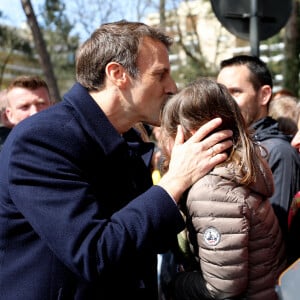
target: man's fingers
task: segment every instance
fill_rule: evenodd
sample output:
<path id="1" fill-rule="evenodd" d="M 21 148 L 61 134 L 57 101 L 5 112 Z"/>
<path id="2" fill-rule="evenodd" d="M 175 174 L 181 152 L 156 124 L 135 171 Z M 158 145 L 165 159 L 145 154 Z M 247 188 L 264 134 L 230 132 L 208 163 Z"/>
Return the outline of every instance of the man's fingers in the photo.
<path id="1" fill-rule="evenodd" d="M 177 133 L 175 138 L 174 145 L 178 145 L 184 143 L 184 135 L 183 130 L 181 125 L 178 125 L 177 128 Z"/>
<path id="2" fill-rule="evenodd" d="M 221 118 L 216 118 L 211 120 L 199 128 L 187 142 L 192 143 L 201 141 L 209 134 L 219 126 L 220 126 L 222 122 Z"/>
<path id="3" fill-rule="evenodd" d="M 231 147 L 232 147 L 233 143 L 232 140 L 228 139 L 230 140 L 225 140 L 208 148 L 207 151 L 209 157 L 212 158 L 218 155 L 218 154 L 222 154 L 222 158 L 224 153 L 226 155 L 224 152 L 224 151 Z M 219 159 L 221 159 L 221 157 L 216 158 Z"/>
<path id="4" fill-rule="evenodd" d="M 225 161 L 228 157 L 228 155 L 224 152 L 222 153 L 220 153 L 214 156 L 212 156 L 209 158 L 209 162 L 212 167 L 212 168 L 217 165 Z"/>
<path id="5" fill-rule="evenodd" d="M 223 130 L 217 131 L 212 134 L 210 133 L 219 127 L 222 122 L 221 118 L 215 118 L 205 124 L 194 133 L 184 144 L 198 143 L 200 142 L 202 150 L 207 150 L 208 157 L 212 157 L 223 152 L 232 146 L 231 138 L 233 134 L 231 130 Z M 182 126 L 178 125 L 177 129 L 177 133 L 175 138 L 174 145 L 179 145 L 184 143 L 184 134 Z"/>

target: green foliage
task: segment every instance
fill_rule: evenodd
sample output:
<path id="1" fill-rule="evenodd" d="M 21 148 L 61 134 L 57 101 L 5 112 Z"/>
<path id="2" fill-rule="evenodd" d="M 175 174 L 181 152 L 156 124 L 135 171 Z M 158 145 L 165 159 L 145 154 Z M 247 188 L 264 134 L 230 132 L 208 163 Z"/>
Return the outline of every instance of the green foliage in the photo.
<path id="1" fill-rule="evenodd" d="M 54 31 L 65 41 L 68 41 L 68 37 L 73 27 L 68 18 L 65 14 L 65 4 L 63 3 L 59 0 L 46 0 L 45 3 L 45 7 L 43 15 L 45 24 L 45 29 L 49 30 Z"/>
<path id="2" fill-rule="evenodd" d="M 48 51 L 50 55 L 54 70 L 60 90 L 64 92 L 72 85 L 75 79 L 74 76 L 74 56 L 79 43 L 79 38 L 76 36 L 71 36 L 70 33 L 73 27 L 69 21 L 65 13 L 65 4 L 59 0 L 46 0 L 44 5 L 39 23 Z M 40 75 L 42 74 L 41 66 L 37 58 L 37 52 L 31 41 L 30 34 L 22 29 L 0 25 L 0 42 L 2 50 L 0 52 L 0 85 L 5 87 L 7 83 L 3 78 L 5 73 L 8 79 L 21 74 L 24 72 L 33 72 Z M 5 19 L 5 15 L 0 10 L 0 18 Z"/>
<path id="3" fill-rule="evenodd" d="M 33 61 L 37 62 L 34 56 L 34 52 L 31 45 L 29 40 L 24 38 L 25 37 L 21 35 L 20 31 L 15 28 L 4 25 L 0 25 L 0 43 L 1 47 L 0 54 L 0 88 L 4 88 L 7 84 L 9 79 L 8 78 L 19 75 L 20 70 L 22 65 L 25 65 L 31 68 L 33 67 L 32 64 Z M 10 75 L 5 78 L 4 73 Z M 14 68 L 11 66 L 16 66 Z"/>
<path id="4" fill-rule="evenodd" d="M 73 26 L 65 13 L 65 3 L 60 0 L 46 0 L 42 16 L 43 16 L 43 25 L 42 29 L 48 52 L 50 53 L 51 60 L 54 67 L 54 71 L 57 79 L 58 79 L 59 89 L 64 93 L 70 86 L 74 80 L 75 59 L 74 59 L 76 50 L 79 44 L 79 36 L 71 36 L 71 31 Z"/>
<path id="5" fill-rule="evenodd" d="M 264 41 L 263 40 L 263 44 L 268 46 L 267 50 L 261 51 L 261 55 L 270 58 L 270 61 L 267 63 L 270 70 L 273 76 L 274 86 L 278 85 L 282 86 L 282 82 L 278 82 L 275 75 L 278 74 L 283 74 L 284 70 L 284 66 L 285 62 L 284 59 L 274 60 L 274 58 L 278 57 L 282 55 L 283 55 L 284 50 L 280 47 L 276 48 L 275 45 L 279 45 L 283 43 L 284 43 L 284 30 L 281 30 L 280 32 L 275 35 Z"/>
<path id="6" fill-rule="evenodd" d="M 24 38 L 23 37 L 19 35 L 18 31 L 14 28 L 9 27 L 4 25 L 0 25 L 0 43 L 2 46 L 11 50 L 18 50 L 23 52 L 29 56 L 33 56 L 33 52 L 30 44 L 28 40 L 24 40 Z"/>
<path id="7" fill-rule="evenodd" d="M 179 67 L 172 71 L 172 75 L 174 79 L 180 88 L 180 86 L 185 86 L 185 85 L 199 77 L 216 77 L 216 72 L 214 67 L 208 65 L 207 61 L 203 58 L 202 59 L 197 61 L 190 58 L 187 58 L 187 63 L 183 65 L 178 62 L 175 64 Z"/>

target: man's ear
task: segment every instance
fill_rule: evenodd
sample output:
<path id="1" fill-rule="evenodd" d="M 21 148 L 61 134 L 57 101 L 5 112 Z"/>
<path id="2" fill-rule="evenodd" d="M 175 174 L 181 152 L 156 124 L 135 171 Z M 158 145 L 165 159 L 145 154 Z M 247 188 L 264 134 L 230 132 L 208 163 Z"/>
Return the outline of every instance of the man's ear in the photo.
<path id="1" fill-rule="evenodd" d="M 272 94 L 272 89 L 269 85 L 265 85 L 261 87 L 261 92 L 260 90 L 261 96 L 261 105 L 268 105 L 269 101 L 271 100 Z"/>
<path id="2" fill-rule="evenodd" d="M 124 87 L 126 84 L 128 80 L 128 75 L 125 70 L 123 66 L 118 63 L 114 62 L 111 62 L 107 64 L 106 69 L 106 74 L 107 80 L 108 80 L 120 88 Z"/>
<path id="3" fill-rule="evenodd" d="M 5 127 L 12 128 L 13 126 L 13 125 L 10 121 L 10 120 L 7 115 L 6 109 L 2 112 L 1 116 L 1 120 L 3 124 Z"/>
<path id="4" fill-rule="evenodd" d="M 4 115 L 6 120 L 11 123 L 12 121 L 12 112 L 10 108 L 11 107 L 6 107 L 5 111 L 5 115 Z"/>

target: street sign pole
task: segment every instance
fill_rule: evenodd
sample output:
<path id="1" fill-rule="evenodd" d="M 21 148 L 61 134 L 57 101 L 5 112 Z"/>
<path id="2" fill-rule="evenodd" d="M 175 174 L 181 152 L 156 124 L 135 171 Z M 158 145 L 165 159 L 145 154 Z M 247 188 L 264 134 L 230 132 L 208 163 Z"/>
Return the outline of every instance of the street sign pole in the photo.
<path id="1" fill-rule="evenodd" d="M 251 0 L 250 17 L 250 25 L 249 36 L 251 51 L 252 56 L 260 57 L 259 44 L 260 44 L 259 25 L 258 8 L 257 1 L 259 0 Z"/>
<path id="2" fill-rule="evenodd" d="M 224 27 L 233 34 L 239 38 L 244 39 L 249 41 L 251 49 L 251 55 L 259 57 L 260 53 L 259 43 L 264 40 L 276 34 L 285 25 L 289 18 L 292 10 L 292 0 L 211 0 L 212 8 L 215 14 Z"/>

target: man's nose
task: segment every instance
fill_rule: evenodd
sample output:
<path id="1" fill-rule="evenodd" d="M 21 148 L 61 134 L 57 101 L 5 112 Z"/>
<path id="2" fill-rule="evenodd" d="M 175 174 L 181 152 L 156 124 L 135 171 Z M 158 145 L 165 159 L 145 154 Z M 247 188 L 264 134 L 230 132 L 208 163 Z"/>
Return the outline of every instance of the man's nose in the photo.
<path id="1" fill-rule="evenodd" d="M 38 110 L 37 106 L 33 105 L 30 107 L 30 116 L 31 116 L 37 113 L 38 111 Z"/>
<path id="2" fill-rule="evenodd" d="M 171 76 L 170 77 L 167 85 L 166 92 L 167 94 L 172 95 L 176 93 L 177 91 L 177 87 L 175 82 Z"/>
<path id="3" fill-rule="evenodd" d="M 299 153 L 300 151 L 300 130 L 298 130 L 298 131 L 294 137 L 291 142 L 291 145 L 298 150 Z"/>

